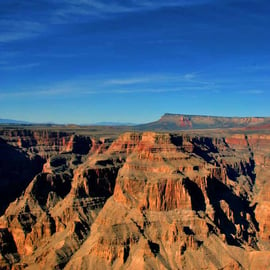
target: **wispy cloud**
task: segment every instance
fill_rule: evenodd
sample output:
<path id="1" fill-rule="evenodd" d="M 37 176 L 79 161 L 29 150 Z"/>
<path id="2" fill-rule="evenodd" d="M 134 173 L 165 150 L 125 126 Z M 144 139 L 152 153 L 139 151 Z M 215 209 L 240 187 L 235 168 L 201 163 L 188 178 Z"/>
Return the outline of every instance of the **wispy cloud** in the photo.
<path id="1" fill-rule="evenodd" d="M 215 91 L 205 87 L 197 86 L 180 86 L 178 87 L 169 87 L 165 88 L 161 87 L 157 88 L 156 87 L 150 88 L 142 88 L 124 89 L 126 88 L 118 89 L 114 88 L 114 89 L 106 90 L 100 89 L 87 91 L 83 91 L 80 93 L 86 95 L 111 94 L 126 94 L 124 95 L 132 94 L 157 93 L 155 94 L 162 93 L 167 93 L 176 92 L 188 94 L 187 93 L 202 91 L 202 90 L 215 93 Z"/>
<path id="2" fill-rule="evenodd" d="M 119 78 L 106 80 L 104 81 L 104 85 L 111 85 L 115 86 L 130 85 L 128 86 L 137 85 L 145 85 L 152 84 L 150 85 L 163 84 L 163 85 L 172 84 L 184 83 L 193 84 L 191 83 L 202 85 L 212 85 L 212 83 L 210 82 L 201 80 L 198 76 L 196 72 L 193 73 L 179 74 L 150 74 L 142 76 L 135 76 Z"/>
<path id="3" fill-rule="evenodd" d="M 105 85 L 131 85 L 145 83 L 151 81 L 151 79 L 146 77 L 137 78 L 133 77 L 131 78 L 115 79 L 111 79 L 104 82 Z"/>
<path id="4" fill-rule="evenodd" d="M 236 93 L 244 95 L 261 95 L 265 93 L 263 90 L 257 89 L 238 90 L 235 86 L 235 81 L 231 81 L 227 82 L 226 80 L 221 81 L 209 80 L 204 79 L 204 76 L 194 72 L 179 75 L 177 74 L 153 74 L 126 76 L 115 78 L 94 77 L 85 75 L 70 80 L 62 81 L 37 89 L 33 89 L 11 92 L 13 91 L 1 91 L 0 96 L 1 99 L 20 98 L 44 98 L 68 96 L 70 98 L 80 98 L 91 95 L 109 95 L 113 94 L 120 95 L 143 94 L 151 93 L 155 94 L 164 93 L 181 93 L 184 95 L 193 95 L 202 94 L 219 95 L 229 88 Z M 29 68 L 32 66 L 29 63 Z"/>
<path id="5" fill-rule="evenodd" d="M 110 1 L 100 0 L 61 0 L 62 7 L 54 12 L 54 21 L 64 23 L 66 19 L 74 19 L 74 15 L 80 16 L 89 15 L 95 18 L 105 18 L 110 15 L 116 14 L 127 13 L 131 13 L 149 10 L 154 10 L 162 8 L 171 7 L 181 7 L 188 6 L 199 5 L 210 2 L 213 2 L 213 0 L 169 0 L 165 1 L 157 0 L 147 0 L 139 1 L 129 0 L 125 1 L 115 0 Z"/>
<path id="6" fill-rule="evenodd" d="M 34 97 L 46 97 L 55 96 L 72 93 L 70 89 L 60 89 L 60 88 L 58 89 L 39 90 L 26 90 L 11 92 L 6 91 L 2 90 L 0 94 L 0 99 L 13 98 L 20 98 L 27 97 L 25 98 Z"/>
<path id="7" fill-rule="evenodd" d="M 33 55 L 34 57 L 49 58 L 65 58 L 65 59 L 69 58 L 73 58 L 84 57 L 89 56 L 89 53 L 83 53 L 79 52 L 73 53 L 52 52 L 41 52 L 43 53 L 38 53 Z"/>
<path id="8" fill-rule="evenodd" d="M 192 80 L 196 78 L 196 74 L 194 73 L 188 73 L 184 75 L 184 78 L 188 80 Z"/>
<path id="9" fill-rule="evenodd" d="M 105 13 L 125 12 L 129 12 L 140 9 L 155 9 L 163 7 L 167 7 L 188 6 L 199 5 L 204 4 L 209 2 L 213 2 L 213 0 L 170 0 L 165 1 L 163 0 L 143 0 L 139 1 L 129 0 L 124 1 L 118 0 L 112 0 L 109 2 L 105 0 L 61 0 L 61 2 L 69 5 L 78 6 L 88 6 L 95 9 L 99 10 Z"/>
<path id="10" fill-rule="evenodd" d="M 0 61 L 0 70 L 4 70 L 8 71 L 19 70 L 35 68 L 35 67 L 40 66 L 40 63 L 29 63 L 16 65 L 12 65 L 7 62 L 3 62 L 2 65 Z"/>
<path id="11" fill-rule="evenodd" d="M 77 93 L 84 94 L 115 94 L 154 93 L 185 92 L 200 91 L 217 92 L 214 84 L 210 82 L 204 81 L 195 73 L 187 73 L 182 75 L 174 74 L 150 74 L 129 76 L 125 76 L 111 79 L 109 78 L 103 79 L 101 78 L 93 80 L 85 78 L 73 81 L 68 83 L 69 87 L 77 89 Z M 87 88 L 92 89 L 87 91 Z"/>
<path id="12" fill-rule="evenodd" d="M 238 92 L 242 94 L 255 95 L 260 95 L 265 93 L 265 91 L 257 89 L 252 89 L 254 90 L 242 90 Z"/>
<path id="13" fill-rule="evenodd" d="M 40 18 L 36 16 L 33 17 L 34 13 L 31 13 L 28 20 L 23 20 L 14 13 L 14 10 L 6 8 L 4 14 L 6 19 L 0 19 L 0 43 L 4 43 L 33 38 L 51 30 L 53 24 L 69 24 L 80 21 L 93 21 L 102 19 L 121 14 L 130 13 L 134 13 L 149 10 L 154 10 L 169 7 L 180 7 L 198 5 L 214 1 L 215 0 L 170 0 L 166 1 L 156 0 L 147 0 L 139 1 L 129 0 L 125 1 L 117 0 L 108 1 L 102 0 L 61 0 L 57 1 L 53 0 L 45 0 L 46 10 L 42 4 L 33 4 L 34 10 L 43 13 Z M 28 14 L 32 4 L 23 5 L 18 8 L 17 12 L 21 12 L 21 14 Z M 162 42 L 169 42 L 164 40 Z"/>
<path id="14" fill-rule="evenodd" d="M 0 39 L 0 43 L 5 43 L 33 37 L 38 35 L 45 30 L 45 26 L 42 24 L 37 22 L 29 21 L 19 21 L 10 19 L 8 20 L 0 20 L 0 33 L 1 31 Z"/>
<path id="15" fill-rule="evenodd" d="M 121 13 L 130 12 L 134 9 L 133 8 L 126 5 L 121 4 L 119 1 L 110 1 L 109 3 L 104 1 L 98 0 L 77 0 L 79 1 L 71 0 L 62 0 L 61 2 L 65 5 L 55 13 L 59 15 L 65 16 L 74 14 L 79 15 L 87 15 L 100 16 L 103 14 Z M 131 1 L 126 1 L 127 4 Z"/>
<path id="16" fill-rule="evenodd" d="M 105 80 L 102 78 L 92 78 L 87 76 L 83 76 L 79 78 L 56 83 L 50 86 L 45 86 L 41 89 L 36 90 L 32 89 L 25 91 L 24 90 L 15 92 L 1 91 L 0 96 L 1 99 L 16 98 L 24 98 L 34 97 L 32 98 L 53 97 L 67 95 L 70 97 L 81 97 L 87 95 L 121 94 L 125 95 L 132 94 L 157 93 L 168 93 L 172 92 L 191 93 L 202 91 L 215 93 L 216 89 L 214 86 L 206 82 L 196 81 L 197 76 L 188 73 L 183 75 L 169 74 L 161 75 L 163 74 L 150 74 L 140 77 L 133 76 L 114 79 L 106 78 Z"/>
<path id="17" fill-rule="evenodd" d="M 1 33 L 0 39 L 0 43 L 5 43 L 19 40 L 26 39 L 36 36 L 36 33 L 31 32 L 27 31 L 20 32 L 14 31 L 10 31 L 12 32 Z"/>
<path id="18" fill-rule="evenodd" d="M 169 7 L 184 6 L 188 6 L 205 4 L 206 3 L 211 2 L 211 0 L 195 0 L 191 1 L 189 0 L 169 0 L 165 1 L 161 0 L 148 0 L 144 1 L 140 1 L 140 6 L 153 9 L 163 7 Z M 133 0 L 132 2 L 134 2 Z"/>

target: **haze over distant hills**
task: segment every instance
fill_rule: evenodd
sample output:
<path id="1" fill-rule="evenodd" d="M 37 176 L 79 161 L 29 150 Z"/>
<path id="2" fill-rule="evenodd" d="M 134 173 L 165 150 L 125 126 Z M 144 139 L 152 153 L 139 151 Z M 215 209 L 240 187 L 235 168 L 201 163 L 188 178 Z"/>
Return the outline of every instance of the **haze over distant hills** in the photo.
<path id="1" fill-rule="evenodd" d="M 145 130 L 160 131 L 164 130 L 165 131 L 189 130 L 194 129 L 206 129 L 229 128 L 247 128 L 251 129 L 255 128 L 262 129 L 260 128 L 270 127 L 270 117 L 255 117 L 251 116 L 243 117 L 210 116 L 204 115 L 197 115 L 179 114 L 165 113 L 159 120 L 147 123 L 142 124 L 138 124 L 127 122 L 109 122 L 111 121 L 98 122 L 91 124 L 82 124 L 82 126 L 98 126 L 125 127 L 129 127 L 134 130 L 138 130 L 145 131 Z M 21 120 L 5 119 L 0 119 L 0 124 L 17 124 L 22 125 L 26 124 L 37 125 L 62 125 L 55 123 L 33 123 Z"/>
<path id="2" fill-rule="evenodd" d="M 144 131 L 148 130 L 155 131 L 176 131 L 180 130 L 203 129 L 232 128 L 259 128 L 259 129 L 270 126 L 270 117 L 255 117 L 253 116 L 241 117 L 213 116 L 203 115 L 175 114 L 169 113 L 165 113 L 159 120 L 147 123 L 141 124 L 137 124 L 126 122 L 98 122 L 90 125 L 105 126 L 113 126 L 117 127 L 123 126 L 130 127 L 134 130 L 139 130 Z"/>
<path id="3" fill-rule="evenodd" d="M 175 130 L 198 129 L 205 129 L 228 128 L 245 128 L 260 127 L 266 125 L 270 125 L 270 117 L 232 117 L 210 116 L 196 115 L 174 114 L 166 113 L 157 121 L 149 123 L 136 126 L 137 129 L 142 130 L 156 130 L 154 131 L 163 130 L 171 131 Z"/>
<path id="4" fill-rule="evenodd" d="M 1 119 L 0 117 L 0 124 L 30 124 L 30 122 L 20 120 L 8 119 Z"/>
<path id="5" fill-rule="evenodd" d="M 92 125 L 105 126 L 132 126 L 136 125 L 135 123 L 125 122 L 97 122 Z"/>

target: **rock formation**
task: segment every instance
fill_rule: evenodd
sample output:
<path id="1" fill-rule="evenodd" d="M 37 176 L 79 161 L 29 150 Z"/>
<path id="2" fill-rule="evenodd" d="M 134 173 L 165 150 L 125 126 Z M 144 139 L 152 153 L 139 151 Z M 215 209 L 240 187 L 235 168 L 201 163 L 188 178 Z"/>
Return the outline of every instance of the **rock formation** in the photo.
<path id="1" fill-rule="evenodd" d="M 212 116 L 192 115 L 174 114 L 166 113 L 157 121 L 145 124 L 139 125 L 135 127 L 137 130 L 141 130 L 145 131 L 149 130 L 154 131 L 165 131 L 163 130 L 172 131 L 182 130 L 201 129 L 205 129 L 228 128 L 233 128 L 256 129 L 269 129 L 270 125 L 270 117 L 222 117 Z"/>
<path id="2" fill-rule="evenodd" d="M 10 165 L 23 156 L 31 169 L 33 160 L 39 160 L 36 171 L 29 169 L 26 174 L 21 174 L 21 167 L 13 167 L 13 171 L 22 177 L 27 185 L 24 191 L 8 206 L 0 220 L 0 269 L 270 269 L 270 191 L 268 183 L 270 162 L 270 134 L 242 133 L 207 136 L 202 134 L 141 132 L 127 132 L 114 139 L 50 131 L 4 130 L 1 134 L 1 141 L 4 151 L 10 153 Z M 5 164 L 0 163 L 2 172 Z M 10 188 L 10 181 L 5 185 Z"/>

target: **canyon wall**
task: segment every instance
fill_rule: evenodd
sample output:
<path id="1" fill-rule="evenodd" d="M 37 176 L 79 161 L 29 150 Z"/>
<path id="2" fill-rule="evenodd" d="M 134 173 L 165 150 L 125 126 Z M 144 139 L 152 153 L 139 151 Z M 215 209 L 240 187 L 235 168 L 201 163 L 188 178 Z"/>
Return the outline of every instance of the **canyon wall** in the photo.
<path id="1" fill-rule="evenodd" d="M 9 205 L 0 219 L 0 269 L 7 269 L 260 269 L 270 269 L 270 191 L 268 182 L 270 162 L 270 136 L 265 134 L 237 134 L 222 136 L 211 136 L 146 132 L 128 132 L 121 135 L 116 140 L 62 132 L 18 130 L 3 130 L 1 134 L 1 143 L 9 161 L 4 163 L 5 157 L 1 155 L 1 172 L 6 171 L 7 178 L 2 177 L 0 181 L 5 182 L 5 193 L 10 191 L 17 178 L 8 174 L 9 169 L 20 176 L 25 186 Z M 22 167 L 15 165 L 21 155 L 25 158 Z M 21 168 L 27 168 L 29 161 L 29 166 L 24 175 Z M 15 167 L 5 168 L 5 164 Z"/>

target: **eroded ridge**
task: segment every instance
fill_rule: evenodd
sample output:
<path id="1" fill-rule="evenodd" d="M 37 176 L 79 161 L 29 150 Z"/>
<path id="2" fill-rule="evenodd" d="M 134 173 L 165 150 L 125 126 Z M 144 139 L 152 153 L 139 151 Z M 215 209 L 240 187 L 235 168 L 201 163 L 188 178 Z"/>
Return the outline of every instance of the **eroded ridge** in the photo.
<path id="1" fill-rule="evenodd" d="M 194 135 L 147 132 L 127 132 L 115 139 L 70 135 L 58 150 L 48 155 L 40 155 L 44 160 L 41 170 L 28 185 L 23 194 L 10 204 L 0 222 L 1 267 L 8 269 L 15 268 L 44 269 L 190 269 L 268 269 L 270 258 L 269 239 L 270 235 L 269 210 L 270 201 L 267 180 L 269 173 L 270 136 L 264 135 L 236 135 L 212 137 Z M 6 142 L 9 146 L 25 152 L 33 148 Z"/>

